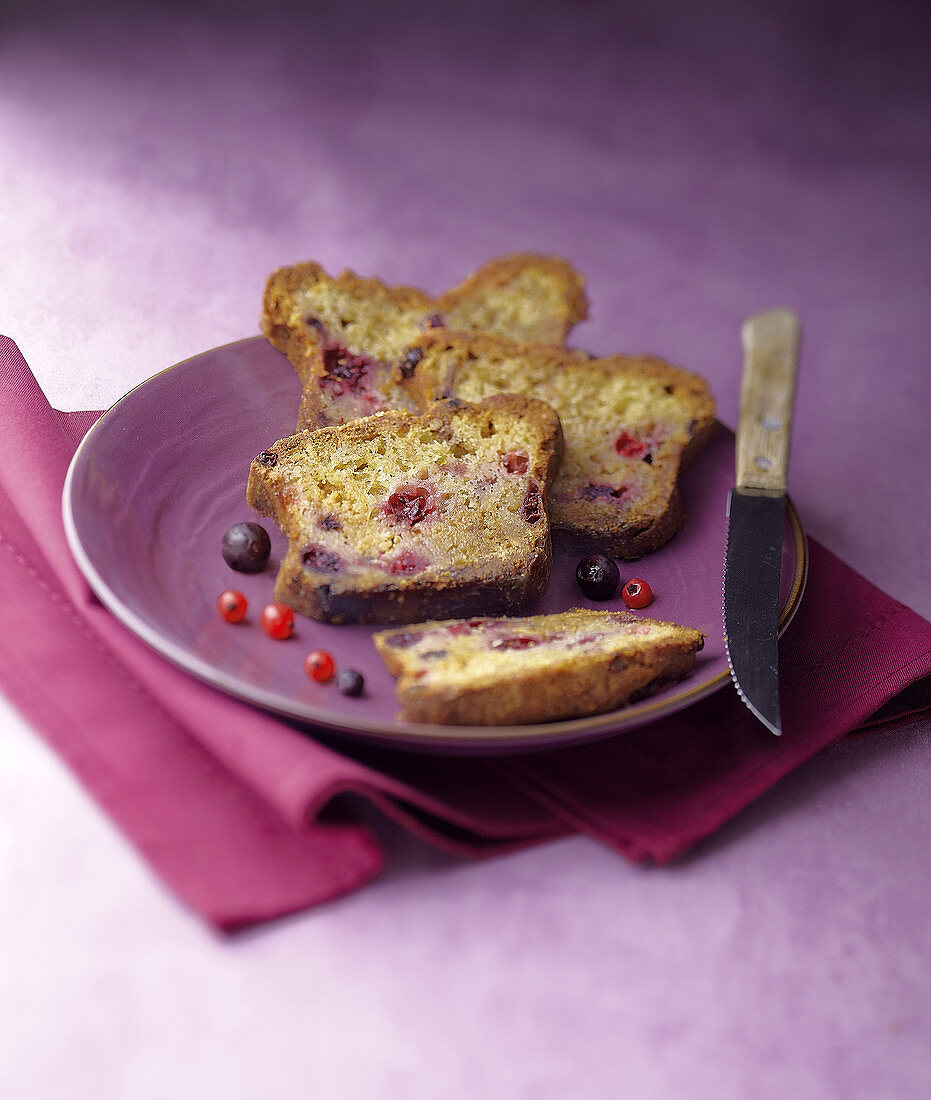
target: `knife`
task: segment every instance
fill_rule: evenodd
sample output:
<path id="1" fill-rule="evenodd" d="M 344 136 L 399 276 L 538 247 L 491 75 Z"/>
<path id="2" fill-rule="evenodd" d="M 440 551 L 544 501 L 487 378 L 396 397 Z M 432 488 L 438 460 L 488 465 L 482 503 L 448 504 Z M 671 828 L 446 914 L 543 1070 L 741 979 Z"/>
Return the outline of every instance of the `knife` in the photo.
<path id="1" fill-rule="evenodd" d="M 727 509 L 728 522 L 723 599 L 725 643 L 731 674 L 741 699 L 774 735 L 782 735 L 778 685 L 778 628 L 780 583 L 788 457 L 800 333 L 799 319 L 790 309 L 776 309 L 747 318 L 741 330 L 744 361 L 736 442 L 736 484 L 729 494 Z"/>

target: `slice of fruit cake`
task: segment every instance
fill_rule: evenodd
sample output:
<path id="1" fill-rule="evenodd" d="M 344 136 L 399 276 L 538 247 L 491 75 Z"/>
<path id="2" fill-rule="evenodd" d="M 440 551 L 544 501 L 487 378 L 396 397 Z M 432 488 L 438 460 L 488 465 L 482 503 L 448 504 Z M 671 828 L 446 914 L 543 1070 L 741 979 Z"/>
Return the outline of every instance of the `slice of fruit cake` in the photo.
<path id="1" fill-rule="evenodd" d="M 522 395 L 495 395 L 476 404 L 454 401 L 438 404 L 423 416 L 398 409 L 314 431 L 306 430 L 274 444 L 252 461 L 247 490 L 248 503 L 277 523 L 289 541 L 277 578 L 274 598 L 313 618 L 333 622 L 403 622 L 489 612 L 510 613 L 547 590 L 553 558 L 545 500 L 563 452 L 560 420 L 546 403 Z"/>
<path id="2" fill-rule="evenodd" d="M 397 380 L 407 391 L 410 402 L 420 408 L 450 397 L 476 402 L 500 391 L 529 394 L 549 403 L 559 415 L 565 436 L 565 457 L 550 498 L 553 528 L 589 546 L 624 559 L 634 559 L 661 547 L 682 527 L 683 515 L 679 491 L 680 471 L 714 430 L 715 401 L 706 381 L 700 375 L 675 367 L 655 356 L 582 357 L 566 349 L 522 345 L 488 335 L 426 332 L 408 350 Z"/>
<path id="3" fill-rule="evenodd" d="M 394 629 L 376 633 L 373 640 L 389 672 L 397 678 L 395 688 L 404 720 L 434 724 L 505 725 L 545 722 L 607 712 L 653 693 L 688 674 L 705 639 L 701 631 L 641 617 L 631 612 L 576 609 L 567 612 L 507 619 L 483 618 L 424 623 L 410 629 Z"/>
<path id="4" fill-rule="evenodd" d="M 389 285 L 376 278 L 361 277 L 348 270 L 331 277 L 318 263 L 303 263 L 277 270 L 267 281 L 263 304 L 262 329 L 271 342 L 286 354 L 301 379 L 303 393 L 297 428 L 314 428 L 369 415 L 386 408 L 410 408 L 404 391 L 392 377 L 409 347 L 425 329 L 439 327 L 464 331 L 483 331 L 530 343 L 562 344 L 573 325 L 587 315 L 583 278 L 570 263 L 558 257 L 522 252 L 489 261 L 454 288 L 436 298 L 415 287 Z"/>

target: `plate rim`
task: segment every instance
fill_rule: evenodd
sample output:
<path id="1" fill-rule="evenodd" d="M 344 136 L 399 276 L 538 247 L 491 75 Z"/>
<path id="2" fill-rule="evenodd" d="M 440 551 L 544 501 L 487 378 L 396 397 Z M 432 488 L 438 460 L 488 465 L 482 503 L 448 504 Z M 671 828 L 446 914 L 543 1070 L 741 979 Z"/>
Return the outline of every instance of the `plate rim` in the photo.
<path id="1" fill-rule="evenodd" d="M 63 485 L 61 503 L 66 540 L 77 565 L 99 600 L 117 620 L 163 658 L 204 683 L 239 700 L 289 720 L 339 734 L 400 748 L 432 749 L 477 747 L 487 751 L 555 747 L 618 734 L 687 708 L 732 682 L 728 666 L 711 678 L 671 696 L 641 703 L 625 723 L 625 708 L 584 717 L 523 725 L 489 726 L 421 724 L 397 719 L 393 728 L 362 717 L 356 720 L 332 718 L 310 705 L 293 702 L 286 706 L 280 695 L 250 684 L 246 691 L 242 681 L 167 640 L 113 592 L 82 546 L 73 509 L 73 488 L 77 467 L 101 424 L 119 407 L 153 380 L 206 356 L 247 344 L 268 342 L 263 335 L 242 338 L 204 350 L 158 371 L 129 389 L 103 412 L 83 436 L 70 460 Z M 794 502 L 787 493 L 785 502 L 795 555 L 794 572 L 789 592 L 779 614 L 778 633 L 781 637 L 797 611 L 807 582 L 808 564 L 807 538 Z M 724 556 L 722 545 L 722 577 Z"/>

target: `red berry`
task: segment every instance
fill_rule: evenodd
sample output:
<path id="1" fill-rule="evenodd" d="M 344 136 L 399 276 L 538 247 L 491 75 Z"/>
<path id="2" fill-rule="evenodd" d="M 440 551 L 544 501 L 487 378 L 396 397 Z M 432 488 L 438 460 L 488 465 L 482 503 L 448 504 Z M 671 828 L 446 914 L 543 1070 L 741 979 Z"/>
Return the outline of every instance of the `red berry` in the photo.
<path id="1" fill-rule="evenodd" d="M 419 522 L 426 516 L 436 511 L 437 506 L 433 496 L 429 489 L 420 485 L 405 485 L 390 495 L 383 509 L 387 514 L 405 521 L 410 525 Z"/>
<path id="2" fill-rule="evenodd" d="M 388 564 L 388 571 L 394 575 L 403 575 L 417 572 L 425 568 L 428 563 L 427 559 L 410 550 L 403 550 L 395 559 Z"/>
<path id="3" fill-rule="evenodd" d="M 528 636 L 513 635 L 498 639 L 491 643 L 491 649 L 525 649 L 539 644 L 539 639 Z"/>
<path id="4" fill-rule="evenodd" d="M 335 671 L 335 663 L 333 657 L 328 652 L 321 650 L 314 650 L 307 655 L 304 662 L 304 668 L 308 677 L 318 682 L 326 682 L 332 679 Z"/>
<path id="5" fill-rule="evenodd" d="M 226 590 L 218 597 L 216 606 L 221 618 L 230 623 L 239 623 L 244 619 L 248 607 L 246 598 L 241 592 L 234 590 Z"/>
<path id="6" fill-rule="evenodd" d="M 617 453 L 623 457 L 637 457 L 643 455 L 647 448 L 647 444 L 639 440 L 635 437 L 625 430 L 622 430 L 616 441 L 615 446 Z"/>
<path id="7" fill-rule="evenodd" d="M 641 609 L 649 605 L 654 597 L 649 583 L 641 579 L 631 579 L 623 585 L 622 598 L 628 607 L 634 609 Z"/>
<path id="8" fill-rule="evenodd" d="M 332 385 L 334 392 L 340 396 L 346 389 L 353 391 L 359 389 L 373 364 L 367 357 L 354 354 L 340 344 L 326 344 L 322 351 L 324 374 L 321 381 Z"/>
<path id="9" fill-rule="evenodd" d="M 541 489 L 532 481 L 524 497 L 520 512 L 522 518 L 529 524 L 533 524 L 539 521 L 545 515 Z"/>
<path id="10" fill-rule="evenodd" d="M 280 640 L 288 639 L 292 634 L 294 627 L 294 613 L 292 609 L 282 603 L 270 603 L 264 607 L 260 615 L 260 625 L 270 637 Z"/>

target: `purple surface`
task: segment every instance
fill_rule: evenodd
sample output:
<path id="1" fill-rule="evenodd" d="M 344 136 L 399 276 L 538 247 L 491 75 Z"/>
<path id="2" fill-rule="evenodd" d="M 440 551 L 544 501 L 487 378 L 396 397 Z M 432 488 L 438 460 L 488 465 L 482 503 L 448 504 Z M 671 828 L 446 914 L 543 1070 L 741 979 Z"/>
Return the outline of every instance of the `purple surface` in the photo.
<path id="1" fill-rule="evenodd" d="M 527 3 L 307 5 L 250 11 L 246 4 L 66 5 L 39 0 L 3 13 L 0 30 L 0 321 L 62 408 L 102 407 L 164 366 L 254 331 L 262 282 L 272 267 L 304 257 L 441 290 L 493 254 L 526 246 L 565 253 L 588 275 L 592 312 L 574 338 L 595 351 L 650 349 L 708 376 L 727 425 L 736 423 L 740 319 L 762 307 L 791 305 L 805 326 L 789 486 L 808 531 L 882 587 L 926 615 L 930 614 L 928 462 L 929 112 L 927 14 L 917 3 Z M 696 857 L 658 873 L 630 867 L 581 839 L 465 869 L 383 826 L 394 870 L 372 891 L 231 945 L 216 945 L 192 928 L 34 739 L 11 731 L 0 805 L 13 841 L 3 851 L 6 999 L 0 1081 L 6 1094 L 106 1098 L 200 1095 L 291 1097 L 296 1089 L 340 1097 L 643 1098 L 923 1099 L 931 1081 L 929 723 L 836 747 L 770 792 Z"/>
<path id="2" fill-rule="evenodd" d="M 267 638 L 257 626 L 258 610 L 272 599 L 273 579 L 287 544 L 273 523 L 254 513 L 245 503 L 245 483 L 252 457 L 293 430 L 300 391 L 296 376 L 284 356 L 259 337 L 207 352 L 154 377 L 111 408 L 86 439 L 72 467 L 64 503 L 74 550 L 94 589 L 122 621 L 165 656 L 218 687 L 286 716 L 400 745 L 514 749 L 591 739 L 672 713 L 729 683 L 721 610 L 721 585 L 727 493 L 734 483 L 733 437 L 722 429 L 683 477 L 682 496 L 687 522 L 672 542 L 643 561 L 622 563 L 623 580 L 645 576 L 655 593 L 645 615 L 702 629 L 707 638 L 691 675 L 675 686 L 611 715 L 511 729 L 414 726 L 397 720 L 393 680 L 375 651 L 368 626 L 330 626 L 299 617 L 294 636 L 282 645 Z M 253 577 L 230 571 L 218 553 L 223 531 L 246 518 L 264 523 L 273 542 L 267 570 Z M 584 598 L 574 579 L 579 550 L 558 549 L 548 593 L 524 610 L 528 615 L 581 607 L 625 610 L 621 598 L 595 603 Z M 349 699 L 330 685 L 313 684 L 303 672 L 303 656 L 315 647 L 331 651 L 339 668 L 355 667 L 365 674 L 363 696 Z M 805 564 L 787 519 L 783 551 L 783 625 L 797 605 Z M 215 599 L 228 586 L 244 592 L 252 613 L 234 630 L 216 615 Z"/>
<path id="3" fill-rule="evenodd" d="M 707 375 L 718 397 L 722 422 L 736 424 L 739 321 L 775 304 L 797 308 L 803 320 L 803 351 L 790 471 L 792 491 L 809 530 L 875 582 L 927 615 L 931 610 L 925 492 L 898 476 L 897 455 L 931 459 L 924 421 L 912 411 L 928 402 L 928 164 L 928 94 L 920 7 L 910 3 L 712 4 L 478 3 L 460 8 L 409 1 L 387 7 L 281 9 L 273 22 L 251 4 L 164 5 L 157 10 L 100 1 L 77 8 L 42 0 L 5 18 L 2 140 L 16 168 L 5 181 L 6 327 L 60 403 L 69 407 L 107 407 L 129 387 L 170 364 L 249 334 L 268 271 L 303 257 L 441 291 L 493 254 L 524 247 L 563 253 L 588 275 L 592 308 L 573 340 L 598 352 L 650 350 Z M 891 440 L 871 414 L 879 389 L 885 406 Z M 76 275 L 50 297 L 47 286 L 61 265 Z"/>

